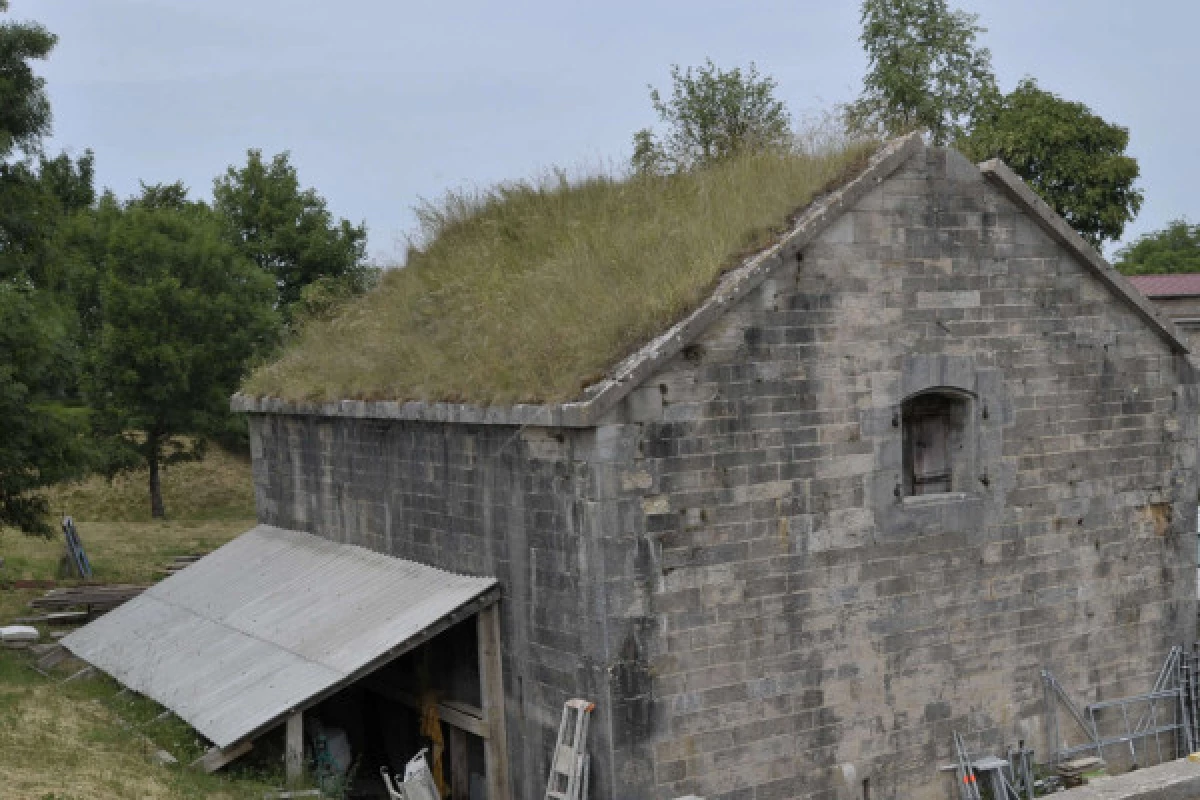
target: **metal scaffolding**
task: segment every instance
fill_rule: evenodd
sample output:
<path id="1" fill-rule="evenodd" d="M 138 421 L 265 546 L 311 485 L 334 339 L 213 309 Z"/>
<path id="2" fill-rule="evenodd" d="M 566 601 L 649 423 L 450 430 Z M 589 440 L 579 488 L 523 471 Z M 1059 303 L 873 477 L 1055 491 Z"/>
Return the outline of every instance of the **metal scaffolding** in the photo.
<path id="1" fill-rule="evenodd" d="M 1081 711 L 1049 669 L 1042 671 L 1047 706 L 1050 716 L 1052 750 L 1050 763 L 1055 764 L 1082 753 L 1090 752 L 1104 760 L 1106 750 L 1116 747 L 1127 748 L 1133 765 L 1149 765 L 1152 755 L 1158 764 L 1186 755 L 1192 751 L 1197 738 L 1196 720 L 1197 652 L 1194 645 L 1190 656 L 1180 646 L 1171 649 L 1150 692 L 1088 704 Z M 1058 708 L 1062 705 L 1088 740 L 1084 744 L 1068 745 L 1060 728 Z"/>

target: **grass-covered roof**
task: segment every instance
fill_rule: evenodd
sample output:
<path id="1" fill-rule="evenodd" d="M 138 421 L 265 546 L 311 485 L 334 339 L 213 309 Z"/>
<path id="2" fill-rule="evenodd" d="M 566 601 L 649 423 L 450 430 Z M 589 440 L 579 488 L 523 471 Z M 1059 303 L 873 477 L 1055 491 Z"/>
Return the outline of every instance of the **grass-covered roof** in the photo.
<path id="1" fill-rule="evenodd" d="M 483 405 L 561 402 L 574 399 L 624 357 L 698 306 L 710 293 L 722 272 L 773 241 L 794 215 L 824 189 L 842 181 L 865 164 L 875 145 L 855 144 L 811 154 L 757 153 L 685 174 L 666 177 L 643 176 L 503 185 L 476 196 L 452 195 L 441 206 L 422 209 L 426 244 L 411 252 L 407 266 L 387 272 L 375 290 L 351 303 L 332 319 L 312 323 L 276 361 L 257 370 L 242 387 L 245 394 L 295 401 L 327 401 L 341 399 L 466 402 Z"/>

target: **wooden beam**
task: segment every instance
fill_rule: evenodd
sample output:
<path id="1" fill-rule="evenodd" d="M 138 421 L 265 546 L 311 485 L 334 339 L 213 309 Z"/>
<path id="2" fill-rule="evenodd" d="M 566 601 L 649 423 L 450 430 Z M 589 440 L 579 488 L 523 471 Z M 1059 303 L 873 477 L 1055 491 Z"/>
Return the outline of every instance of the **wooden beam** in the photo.
<path id="1" fill-rule="evenodd" d="M 64 661 L 72 655 L 59 643 L 41 656 L 36 663 L 40 669 L 51 669 Z"/>
<path id="2" fill-rule="evenodd" d="M 483 738 L 488 738 L 489 732 L 483 717 L 483 711 L 465 703 L 443 701 L 438 704 L 439 718 L 448 725 Z M 412 693 L 389 685 L 381 679 L 373 676 L 361 682 L 365 688 L 382 696 L 400 703 L 419 712 L 420 708 L 419 698 Z"/>
<path id="3" fill-rule="evenodd" d="M 215 772 L 252 749 L 252 743 L 249 739 L 227 750 L 216 747 L 212 747 L 203 755 L 191 763 L 190 767 L 202 769 L 206 773 Z"/>
<path id="4" fill-rule="evenodd" d="M 83 678 L 89 678 L 96 673 L 95 668 L 90 665 L 88 665 L 76 672 L 61 681 L 61 683 L 68 683 Z"/>
<path id="5" fill-rule="evenodd" d="M 484 740 L 485 762 L 488 800 L 511 800 L 504 706 L 504 685 L 503 681 L 498 602 L 480 611 L 476 619 L 478 643 L 479 669 L 483 717 L 489 735 Z"/>
<path id="6" fill-rule="evenodd" d="M 285 747 L 285 773 L 286 783 L 290 786 L 296 786 L 303 779 L 303 711 L 296 711 L 289 715 L 286 722 Z"/>
<path id="7" fill-rule="evenodd" d="M 462 730 L 452 726 L 449 731 L 449 742 L 451 777 L 451 800 L 469 800 L 469 770 L 467 740 L 467 734 Z"/>

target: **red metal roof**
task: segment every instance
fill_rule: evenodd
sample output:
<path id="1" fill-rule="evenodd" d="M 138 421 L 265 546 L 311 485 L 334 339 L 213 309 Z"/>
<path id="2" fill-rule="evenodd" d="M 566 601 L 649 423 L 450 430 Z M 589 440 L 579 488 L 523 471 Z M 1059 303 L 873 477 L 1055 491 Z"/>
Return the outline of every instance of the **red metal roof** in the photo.
<path id="1" fill-rule="evenodd" d="M 1141 292 L 1148 297 L 1195 296 L 1200 296 L 1200 273 L 1179 274 L 1134 275 L 1129 277 L 1130 282 Z"/>

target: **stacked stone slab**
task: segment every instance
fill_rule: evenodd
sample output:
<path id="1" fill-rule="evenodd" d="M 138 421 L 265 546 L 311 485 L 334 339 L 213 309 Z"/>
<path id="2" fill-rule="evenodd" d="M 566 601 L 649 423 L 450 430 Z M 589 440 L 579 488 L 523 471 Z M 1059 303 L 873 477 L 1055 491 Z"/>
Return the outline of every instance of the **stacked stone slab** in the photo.
<path id="1" fill-rule="evenodd" d="M 1147 691 L 1171 644 L 1192 639 L 1196 620 L 1197 377 L 1177 333 L 998 165 L 982 170 L 955 153 L 909 140 L 851 191 L 830 197 L 802 234 L 783 241 L 697 322 L 650 344 L 626 374 L 590 396 L 609 398 L 608 407 L 500 410 L 361 403 L 314 407 L 239 397 L 234 406 L 249 412 L 259 519 L 453 570 L 495 576 L 501 581 L 508 733 L 515 798 L 535 796 L 543 785 L 562 702 L 577 695 L 597 702 L 591 746 L 594 798 L 861 798 L 864 779 L 873 798 L 943 798 L 953 790 L 938 765 L 952 761 L 952 730 L 979 754 L 1025 738 L 1044 757 L 1048 749 L 1040 670 L 1049 667 L 1080 703 Z M 905 397 L 933 388 L 950 388 L 972 397 L 972 481 L 964 491 L 926 497 L 903 497 L 900 410 Z"/>

